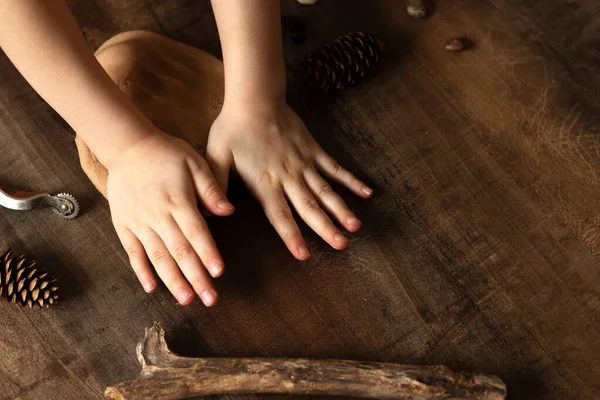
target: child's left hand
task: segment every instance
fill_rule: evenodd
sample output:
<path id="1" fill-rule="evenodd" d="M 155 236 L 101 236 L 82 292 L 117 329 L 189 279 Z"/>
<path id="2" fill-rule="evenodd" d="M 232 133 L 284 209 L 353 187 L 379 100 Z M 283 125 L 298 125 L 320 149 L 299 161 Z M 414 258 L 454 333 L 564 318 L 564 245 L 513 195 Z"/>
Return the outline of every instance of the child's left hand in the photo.
<path id="1" fill-rule="evenodd" d="M 206 158 L 223 190 L 227 190 L 229 172 L 233 167 L 262 206 L 268 218 L 291 252 L 297 259 L 304 260 L 311 256 L 288 205 L 288 201 L 292 204 L 302 219 L 331 246 L 339 250 L 347 246 L 348 241 L 330 219 L 327 213 L 335 217 L 344 228 L 351 232 L 357 231 L 362 223 L 324 179 L 322 175 L 345 186 L 362 198 L 370 197 L 373 191 L 349 172 L 343 168 L 318 145 L 296 113 L 285 104 L 262 108 L 255 105 L 234 106 L 226 104 L 210 130 Z"/>

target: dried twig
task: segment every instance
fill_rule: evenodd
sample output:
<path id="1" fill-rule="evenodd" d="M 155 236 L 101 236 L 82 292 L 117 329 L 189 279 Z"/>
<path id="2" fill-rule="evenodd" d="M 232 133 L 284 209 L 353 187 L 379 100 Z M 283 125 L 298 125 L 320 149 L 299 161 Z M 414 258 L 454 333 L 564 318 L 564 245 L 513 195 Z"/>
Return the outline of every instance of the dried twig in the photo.
<path id="1" fill-rule="evenodd" d="M 146 330 L 145 338 L 138 344 L 137 352 L 142 368 L 140 378 L 107 388 L 105 395 L 111 399 L 160 399 L 171 400 L 213 394 L 236 393 L 273 393 L 375 397 L 387 399 L 421 400 L 434 399 L 467 399 L 500 400 L 505 398 L 506 390 L 504 383 L 498 377 L 485 375 L 458 373 L 442 366 L 416 366 L 371 362 L 340 361 L 336 360 L 221 358 L 187 358 L 176 355 L 169 350 L 164 337 L 165 333 L 160 324 L 156 323 Z"/>

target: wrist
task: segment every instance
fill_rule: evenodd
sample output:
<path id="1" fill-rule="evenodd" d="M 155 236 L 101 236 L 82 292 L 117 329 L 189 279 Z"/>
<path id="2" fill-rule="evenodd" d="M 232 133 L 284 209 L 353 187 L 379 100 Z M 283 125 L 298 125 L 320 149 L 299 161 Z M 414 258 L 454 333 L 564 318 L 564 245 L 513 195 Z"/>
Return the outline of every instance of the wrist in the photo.
<path id="1" fill-rule="evenodd" d="M 107 97 L 110 101 L 104 101 L 92 107 L 82 107 L 81 112 L 74 117 L 67 119 L 69 123 L 90 149 L 95 156 L 107 168 L 115 158 L 148 136 L 161 131 L 131 103 L 123 95 L 115 86 L 115 94 L 111 97 Z"/>
<path id="2" fill-rule="evenodd" d="M 260 90 L 262 91 L 245 91 L 239 90 L 234 92 L 230 92 L 225 95 L 223 106 L 222 108 L 224 112 L 239 112 L 248 115 L 257 115 L 270 114 L 282 112 L 287 106 L 285 86 L 283 89 L 270 91 Z"/>
<path id="3" fill-rule="evenodd" d="M 248 65 L 246 58 L 238 59 L 239 55 L 237 58 L 229 57 L 231 58 L 225 61 L 225 85 L 224 102 L 228 104 L 241 104 L 245 107 L 255 106 L 259 108 L 272 107 L 285 103 L 286 95 L 286 80 L 285 69 L 282 56 L 276 57 L 276 60 L 269 62 L 265 61 L 260 65 Z"/>
<path id="4" fill-rule="evenodd" d="M 143 141 L 153 136 L 159 136 L 165 134 L 149 122 L 149 125 L 132 127 L 128 129 L 116 128 L 112 131 L 110 136 L 101 141 L 97 141 L 96 147 L 92 150 L 100 162 L 109 170 L 119 164 L 124 154 L 128 153 L 133 148 Z"/>
<path id="5" fill-rule="evenodd" d="M 277 109 L 286 104 L 286 88 L 285 83 L 276 85 L 264 85 L 251 87 L 242 85 L 232 85 L 236 89 L 226 89 L 224 99 L 224 106 L 241 107 L 249 111 L 253 110 L 270 109 Z"/>

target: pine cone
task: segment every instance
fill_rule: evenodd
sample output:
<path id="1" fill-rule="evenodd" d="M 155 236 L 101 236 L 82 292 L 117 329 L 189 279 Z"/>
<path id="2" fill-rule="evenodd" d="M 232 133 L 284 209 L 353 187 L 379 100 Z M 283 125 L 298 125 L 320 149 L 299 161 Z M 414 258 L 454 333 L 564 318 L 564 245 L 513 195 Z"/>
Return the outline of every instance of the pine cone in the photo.
<path id="1" fill-rule="evenodd" d="M 24 255 L 14 257 L 11 249 L 8 249 L 4 254 L 0 255 L 0 296 L 5 298 L 10 302 L 16 303 L 31 308 L 35 305 L 41 308 L 57 302 L 59 297 L 59 289 L 57 280 L 41 269 L 35 267 L 36 261 L 26 261 Z"/>
<path id="2" fill-rule="evenodd" d="M 299 69 L 312 81 L 315 81 L 317 86 L 326 91 L 333 88 L 340 89 L 356 83 L 365 77 L 375 66 L 381 62 L 381 49 L 375 37 L 361 32 L 352 32 L 340 37 L 331 44 L 323 48 L 317 50 L 306 56 Z"/>

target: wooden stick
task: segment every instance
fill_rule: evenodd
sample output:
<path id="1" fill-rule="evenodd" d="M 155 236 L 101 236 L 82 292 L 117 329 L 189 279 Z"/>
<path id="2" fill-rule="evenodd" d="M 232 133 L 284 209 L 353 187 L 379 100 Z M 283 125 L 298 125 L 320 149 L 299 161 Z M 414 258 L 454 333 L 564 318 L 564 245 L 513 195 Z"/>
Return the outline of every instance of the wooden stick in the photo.
<path id="1" fill-rule="evenodd" d="M 498 400 L 505 399 L 506 387 L 499 378 L 490 375 L 458 373 L 443 366 L 416 366 L 385 363 L 328 360 L 249 358 L 189 358 L 176 355 L 169 350 L 164 337 L 166 333 L 158 322 L 146 329 L 145 338 L 137 345 L 137 356 L 143 368 L 139 378 L 108 387 L 105 393 L 106 398 L 117 400 L 156 399 L 172 400 L 205 395 L 232 393 L 273 393 L 370 397 L 386 399 L 418 400 L 437 399 L 467 399 Z"/>

